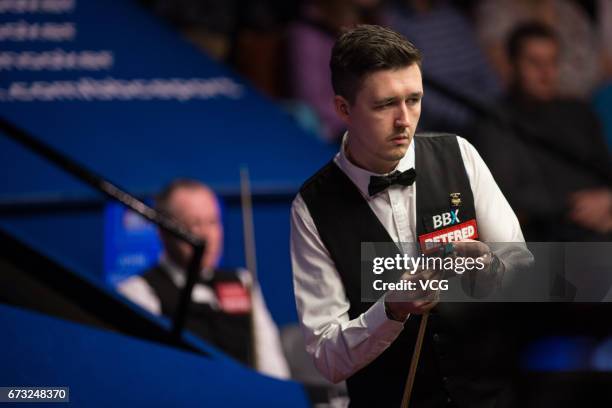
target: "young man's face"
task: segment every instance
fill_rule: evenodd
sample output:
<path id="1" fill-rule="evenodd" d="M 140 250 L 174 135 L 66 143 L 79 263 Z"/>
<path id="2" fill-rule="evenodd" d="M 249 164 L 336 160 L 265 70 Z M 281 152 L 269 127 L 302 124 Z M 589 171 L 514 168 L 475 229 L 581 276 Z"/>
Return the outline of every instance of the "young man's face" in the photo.
<path id="1" fill-rule="evenodd" d="M 552 99 L 557 95 L 559 70 L 558 65 L 558 57 L 559 52 L 557 43 L 553 40 L 545 38 L 534 38 L 524 40 L 520 50 L 514 63 L 514 79 L 520 90 L 524 94 L 534 99 L 542 101 L 548 101 Z"/>
<path id="2" fill-rule="evenodd" d="M 376 173 L 386 173 L 392 170 L 405 154 L 413 138 L 421 112 L 421 101 L 423 94 L 422 78 L 420 69 L 415 63 L 404 68 L 378 71 L 367 75 L 364 79 L 352 105 L 341 96 L 336 96 L 336 109 L 346 123 L 349 134 L 347 149 L 349 158 L 361 167 Z"/>

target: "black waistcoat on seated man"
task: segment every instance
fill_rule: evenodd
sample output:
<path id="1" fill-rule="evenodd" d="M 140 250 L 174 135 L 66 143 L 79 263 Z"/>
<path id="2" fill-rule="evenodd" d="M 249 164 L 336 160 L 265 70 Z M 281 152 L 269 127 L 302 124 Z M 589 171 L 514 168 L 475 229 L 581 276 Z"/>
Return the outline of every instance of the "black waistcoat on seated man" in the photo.
<path id="1" fill-rule="evenodd" d="M 501 349 L 504 333 L 484 326 L 472 318 L 477 315 L 481 318 L 491 305 L 475 304 L 441 303 L 431 311 L 417 372 L 410 407 L 437 407 L 446 406 L 471 407 L 494 407 L 507 385 L 505 379 L 498 376 L 502 370 L 494 368 L 497 355 L 508 351 Z M 339 272 L 350 305 L 349 316 L 353 320 L 370 307 L 371 303 L 361 302 L 360 242 L 391 242 L 392 238 L 370 208 L 358 189 L 335 163 L 330 162 L 302 186 L 300 192 L 310 212 L 320 236 Z M 445 227 L 434 228 L 430 220 L 432 215 L 449 211 L 450 193 L 460 193 L 462 222 L 476 219 L 473 195 L 455 135 L 418 135 L 414 138 L 415 148 L 417 237 L 422 238 Z M 352 407 L 400 407 L 401 400 L 421 317 L 414 315 L 409 317 L 401 334 L 379 357 L 346 380 Z"/>
<path id="2" fill-rule="evenodd" d="M 251 319 L 252 307 L 250 292 L 244 283 L 240 279 L 236 271 L 215 270 L 210 280 L 198 280 L 197 284 L 203 285 L 214 291 L 218 302 L 208 303 L 191 302 L 185 324 L 186 328 L 205 340 L 218 347 L 231 356 L 248 365 L 253 366 L 253 340 Z M 180 289 L 161 266 L 157 266 L 144 273 L 142 277 L 153 289 L 160 301 L 162 315 L 173 318 L 180 296 Z"/>

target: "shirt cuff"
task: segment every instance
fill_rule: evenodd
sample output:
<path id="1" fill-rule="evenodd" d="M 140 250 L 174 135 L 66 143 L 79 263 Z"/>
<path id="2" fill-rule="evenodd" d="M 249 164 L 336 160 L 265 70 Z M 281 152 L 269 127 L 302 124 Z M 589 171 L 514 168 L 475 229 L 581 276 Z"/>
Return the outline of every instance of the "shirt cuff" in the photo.
<path id="1" fill-rule="evenodd" d="M 404 327 L 404 323 L 393 320 L 388 318 L 385 310 L 384 295 L 364 313 L 363 317 L 371 337 L 378 339 L 380 343 L 389 346 L 399 335 Z"/>

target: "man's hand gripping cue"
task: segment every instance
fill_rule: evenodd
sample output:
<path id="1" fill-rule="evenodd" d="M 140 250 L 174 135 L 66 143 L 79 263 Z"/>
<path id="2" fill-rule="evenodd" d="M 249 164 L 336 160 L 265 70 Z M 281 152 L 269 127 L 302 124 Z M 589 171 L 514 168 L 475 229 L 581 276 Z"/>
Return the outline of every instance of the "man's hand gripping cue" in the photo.
<path id="1" fill-rule="evenodd" d="M 390 291 L 385 294 L 385 309 L 389 318 L 401 322 L 405 321 L 410 314 L 415 314 L 420 315 L 432 309 L 439 302 L 439 290 L 432 290 L 429 285 L 425 285 L 426 289 L 422 287 L 420 281 L 425 282 L 432 279 L 438 279 L 442 276 L 441 271 L 429 269 L 421 269 L 413 273 L 407 271 L 402 275 L 400 279 L 405 281 L 414 282 L 414 290 L 396 290 Z"/>

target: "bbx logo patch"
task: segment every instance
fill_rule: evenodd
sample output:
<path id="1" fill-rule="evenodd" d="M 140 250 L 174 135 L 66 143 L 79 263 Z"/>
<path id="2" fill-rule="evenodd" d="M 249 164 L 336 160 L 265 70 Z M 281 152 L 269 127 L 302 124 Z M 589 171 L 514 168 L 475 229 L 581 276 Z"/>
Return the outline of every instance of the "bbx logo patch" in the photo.
<path id="1" fill-rule="evenodd" d="M 461 222 L 458 216 L 459 209 L 455 209 L 448 212 L 433 216 L 432 218 L 434 230 L 435 229 L 446 226 L 451 225 L 457 224 Z"/>

